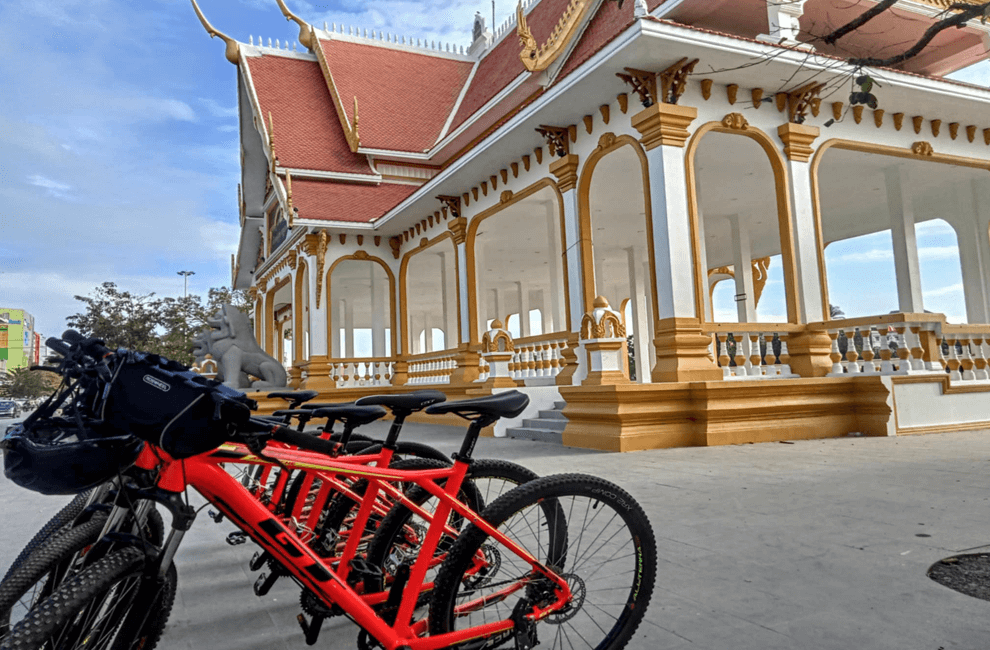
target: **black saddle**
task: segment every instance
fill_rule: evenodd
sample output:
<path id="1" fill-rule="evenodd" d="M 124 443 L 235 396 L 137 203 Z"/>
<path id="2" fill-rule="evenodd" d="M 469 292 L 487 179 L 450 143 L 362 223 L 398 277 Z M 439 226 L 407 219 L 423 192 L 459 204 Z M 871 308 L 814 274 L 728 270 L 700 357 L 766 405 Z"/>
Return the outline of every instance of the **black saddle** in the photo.
<path id="1" fill-rule="evenodd" d="M 501 418 L 513 418 L 519 416 L 529 404 L 529 397 L 525 394 L 514 390 L 483 397 L 432 405 L 426 409 L 426 414 L 437 415 L 452 413 L 469 420 L 480 419 L 492 422 Z"/>
<path id="2" fill-rule="evenodd" d="M 311 411 L 314 418 L 326 418 L 332 421 L 341 421 L 347 429 L 352 429 L 375 421 L 387 415 L 385 409 L 377 406 L 360 406 L 353 404 L 340 404 L 316 409 Z"/>
<path id="3" fill-rule="evenodd" d="M 290 408 L 296 408 L 301 404 L 317 397 L 319 392 L 310 390 L 300 390 L 298 391 L 280 391 L 268 393 L 266 397 L 273 399 L 282 399 L 290 403 Z"/>
<path id="4" fill-rule="evenodd" d="M 446 401 L 446 395 L 436 390 L 421 390 L 410 393 L 389 395 L 374 395 L 358 399 L 354 404 L 358 406 L 367 406 L 380 405 L 389 409 L 396 415 L 408 415 Z"/>

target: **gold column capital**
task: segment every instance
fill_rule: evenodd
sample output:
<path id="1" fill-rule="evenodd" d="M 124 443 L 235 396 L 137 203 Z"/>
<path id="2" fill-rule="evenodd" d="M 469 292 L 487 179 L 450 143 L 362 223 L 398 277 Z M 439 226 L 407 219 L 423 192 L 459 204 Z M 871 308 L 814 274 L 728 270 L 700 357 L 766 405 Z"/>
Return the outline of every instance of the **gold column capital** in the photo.
<path id="1" fill-rule="evenodd" d="M 683 148 L 690 134 L 687 129 L 693 121 L 697 119 L 698 111 L 696 107 L 678 105 L 674 104 L 657 103 L 632 116 L 632 125 L 641 135 L 641 141 L 644 147 L 648 151 L 662 145 L 679 147 Z"/>
<path id="2" fill-rule="evenodd" d="M 784 144 L 784 152 L 789 160 L 799 162 L 808 162 L 814 152 L 810 145 L 820 136 L 820 129 L 814 126 L 792 123 L 785 123 L 778 128 L 778 134 Z"/>
<path id="3" fill-rule="evenodd" d="M 464 216 L 451 220 L 448 225 L 448 229 L 451 233 L 455 246 L 466 242 L 466 238 L 467 220 Z"/>
<path id="4" fill-rule="evenodd" d="M 574 154 L 568 154 L 549 164 L 549 170 L 558 180 L 558 186 L 561 192 L 566 192 L 575 188 L 578 181 L 578 175 L 579 157 Z"/>

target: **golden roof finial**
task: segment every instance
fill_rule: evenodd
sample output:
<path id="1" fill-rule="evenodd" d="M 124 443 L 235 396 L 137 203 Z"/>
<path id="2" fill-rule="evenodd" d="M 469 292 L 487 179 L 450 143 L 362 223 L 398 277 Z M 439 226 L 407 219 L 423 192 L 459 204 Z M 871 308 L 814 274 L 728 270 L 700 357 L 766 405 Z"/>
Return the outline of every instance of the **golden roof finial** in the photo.
<path id="1" fill-rule="evenodd" d="M 314 36 L 312 26 L 307 23 L 290 11 L 283 0 L 276 0 L 280 9 L 287 20 L 296 22 L 300 27 L 300 31 L 298 39 L 301 44 L 309 49 L 313 49 L 313 40 Z"/>
<path id="2" fill-rule="evenodd" d="M 286 183 L 287 205 L 287 219 L 289 228 L 293 228 L 294 224 L 294 210 L 292 192 L 292 178 L 290 170 L 286 170 Z"/>
<path id="3" fill-rule="evenodd" d="M 236 65 L 239 65 L 240 53 L 239 44 L 237 41 L 217 30 L 211 25 L 202 12 L 195 0 L 191 0 L 194 9 L 200 21 L 211 38 L 218 37 L 226 43 L 225 56 L 228 61 Z"/>
<path id="4" fill-rule="evenodd" d="M 274 173 L 277 163 L 277 157 L 275 151 L 275 141 L 273 117 L 270 110 L 268 115 L 269 119 L 269 126 L 268 131 L 270 159 L 271 171 Z"/>
<path id="5" fill-rule="evenodd" d="M 354 96 L 354 106 L 353 129 L 353 133 L 356 140 L 359 140 L 358 125 L 359 120 L 358 113 L 358 100 L 357 96 Z"/>

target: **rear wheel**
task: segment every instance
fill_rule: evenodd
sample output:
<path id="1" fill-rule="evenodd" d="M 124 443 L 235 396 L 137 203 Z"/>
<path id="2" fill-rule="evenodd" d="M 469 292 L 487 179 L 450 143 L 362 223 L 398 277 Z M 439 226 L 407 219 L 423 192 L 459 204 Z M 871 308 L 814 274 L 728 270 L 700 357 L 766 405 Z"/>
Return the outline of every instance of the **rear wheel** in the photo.
<path id="1" fill-rule="evenodd" d="M 92 490 L 88 490 L 77 495 L 64 507 L 45 524 L 25 546 L 13 562 L 4 576 L 4 580 L 30 555 L 54 534 L 73 522 L 85 508 Z"/>
<path id="2" fill-rule="evenodd" d="M 570 593 L 569 600 L 536 623 L 526 616 L 529 629 L 547 648 L 592 648 L 596 650 L 617 650 L 624 648 L 642 620 L 652 595 L 656 569 L 656 543 L 650 523 L 639 505 L 620 487 L 597 477 L 573 474 L 547 477 L 527 483 L 497 499 L 481 514 L 490 524 L 567 582 Z M 531 564 L 472 524 L 455 542 L 437 577 L 429 615 L 431 636 L 519 617 L 531 613 L 533 607 L 546 608 L 559 598 L 554 582 L 533 569 Z M 515 628 L 493 635 L 487 647 L 496 647 L 516 635 Z M 555 502 L 560 506 L 548 512 L 546 502 Z"/>

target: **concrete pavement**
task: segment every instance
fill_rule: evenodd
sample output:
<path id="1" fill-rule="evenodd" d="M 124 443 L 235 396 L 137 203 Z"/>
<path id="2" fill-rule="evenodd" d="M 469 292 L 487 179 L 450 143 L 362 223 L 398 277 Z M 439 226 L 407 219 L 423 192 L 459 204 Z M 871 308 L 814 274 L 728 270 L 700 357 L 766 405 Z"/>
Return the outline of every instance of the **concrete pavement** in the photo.
<path id="1" fill-rule="evenodd" d="M 621 484 L 643 504 L 656 531 L 660 555 L 657 583 L 647 620 L 628 648 L 767 650 L 980 649 L 990 647 L 990 603 L 961 595 L 927 579 L 926 570 L 935 561 L 965 549 L 990 545 L 990 436 L 986 431 L 903 438 L 860 438 L 614 454 L 600 454 L 523 440 L 481 439 L 475 455 L 515 460 L 542 474 L 578 471 L 600 475 Z M 234 528 L 226 522 L 218 526 L 202 515 L 188 535 L 177 559 L 180 593 L 161 649 L 306 648 L 296 621 L 299 591 L 285 579 L 264 598 L 256 598 L 250 588 L 256 576 L 245 565 L 255 549 L 249 544 L 230 548 L 222 539 Z M 7 566 L 28 538 L 68 499 L 29 494 L 0 477 L 0 572 Z M 410 424 L 403 438 L 421 440 L 453 452 L 460 445 L 460 430 Z M 354 648 L 358 628 L 342 618 L 326 622 L 318 647 L 337 649 Z"/>

